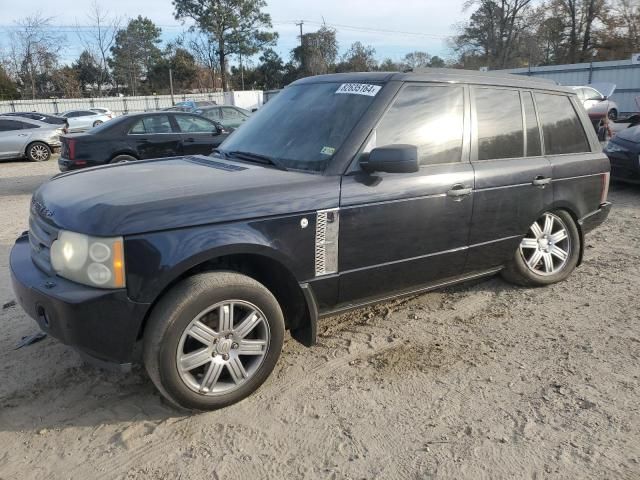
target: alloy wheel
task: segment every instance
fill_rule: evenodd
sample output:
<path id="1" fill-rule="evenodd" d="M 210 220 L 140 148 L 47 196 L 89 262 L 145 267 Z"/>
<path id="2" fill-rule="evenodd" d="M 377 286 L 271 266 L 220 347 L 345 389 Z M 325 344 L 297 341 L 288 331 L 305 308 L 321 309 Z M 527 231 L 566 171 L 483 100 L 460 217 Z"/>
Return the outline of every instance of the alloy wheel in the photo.
<path id="1" fill-rule="evenodd" d="M 197 393 L 204 395 L 218 395 L 227 394 L 240 388 L 256 373 L 263 362 L 269 347 L 270 335 L 269 325 L 263 313 L 253 304 L 239 300 L 228 300 L 216 304 L 206 309 L 193 319 L 183 332 L 178 346 L 176 359 L 179 376 L 188 388 Z"/>
<path id="2" fill-rule="evenodd" d="M 523 259 L 529 270 L 538 275 L 545 276 L 553 275 L 561 271 L 565 266 L 571 254 L 571 241 L 566 226 L 560 217 L 552 213 L 548 212 L 531 225 L 526 236 L 522 240 L 519 249 Z"/>
<path id="3" fill-rule="evenodd" d="M 30 156 L 37 161 L 45 161 L 49 157 L 49 153 L 48 149 L 44 145 L 36 144 L 31 147 L 30 152 Z"/>

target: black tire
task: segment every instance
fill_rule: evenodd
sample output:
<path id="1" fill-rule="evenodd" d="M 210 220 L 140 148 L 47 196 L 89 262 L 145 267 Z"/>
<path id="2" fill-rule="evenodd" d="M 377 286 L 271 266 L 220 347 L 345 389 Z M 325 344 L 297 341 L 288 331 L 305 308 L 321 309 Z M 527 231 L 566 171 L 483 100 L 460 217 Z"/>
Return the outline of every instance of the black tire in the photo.
<path id="1" fill-rule="evenodd" d="M 93 127 L 96 127 L 100 125 L 105 122 L 98 120 L 93 123 Z"/>
<path id="2" fill-rule="evenodd" d="M 506 266 L 501 273 L 504 279 L 510 282 L 521 286 L 532 287 L 544 286 L 563 281 L 573 272 L 578 263 L 580 255 L 582 239 L 577 226 L 574 220 L 569 213 L 563 210 L 555 210 L 557 211 L 545 212 L 556 216 L 561 220 L 566 229 L 569 246 L 569 253 L 565 262 L 558 272 L 544 276 L 536 273 L 528 266 L 521 252 L 520 246 L 517 248 L 513 258 Z"/>
<path id="3" fill-rule="evenodd" d="M 112 164 L 128 162 L 138 160 L 134 157 L 129 155 L 118 155 L 112 159 L 109 163 Z"/>
<path id="4" fill-rule="evenodd" d="M 50 147 L 46 143 L 37 141 L 28 145 L 26 149 L 26 155 L 29 160 L 35 162 L 41 162 L 48 161 L 51 157 L 52 152 Z"/>
<path id="5" fill-rule="evenodd" d="M 609 119 L 613 121 L 616 121 L 618 117 L 618 111 L 614 108 L 612 108 L 608 113 Z"/>
<path id="6" fill-rule="evenodd" d="M 211 272 L 192 276 L 179 283 L 163 296 L 152 311 L 144 334 L 143 347 L 144 364 L 151 379 L 158 389 L 170 403 L 182 408 L 201 411 L 218 409 L 240 401 L 254 392 L 268 377 L 277 363 L 283 344 L 285 329 L 283 314 L 278 302 L 269 290 L 254 279 L 235 272 Z M 269 333 L 269 339 L 266 351 L 253 373 L 249 376 L 231 392 L 212 395 L 197 392 L 187 385 L 179 373 L 177 357 L 184 333 L 198 315 L 212 306 L 228 300 L 249 302 L 263 312 L 264 324 Z"/>

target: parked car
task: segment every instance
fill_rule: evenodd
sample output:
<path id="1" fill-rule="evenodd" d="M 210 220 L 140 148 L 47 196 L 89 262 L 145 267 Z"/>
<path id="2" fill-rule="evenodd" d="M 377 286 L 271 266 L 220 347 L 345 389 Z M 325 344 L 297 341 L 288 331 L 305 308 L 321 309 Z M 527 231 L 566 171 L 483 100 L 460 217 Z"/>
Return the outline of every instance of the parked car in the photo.
<path id="1" fill-rule="evenodd" d="M 163 110 L 166 111 L 177 111 L 189 113 L 194 113 L 197 109 L 202 108 L 208 107 L 217 105 L 215 101 L 194 101 L 191 100 L 187 101 L 179 102 L 174 105 Z"/>
<path id="2" fill-rule="evenodd" d="M 62 117 L 45 114 L 37 112 L 12 112 L 10 113 L 4 113 L 0 114 L 0 115 L 5 116 L 13 116 L 26 118 L 46 123 L 53 125 L 63 126 L 64 133 L 67 133 L 68 125 L 68 120 Z"/>
<path id="3" fill-rule="evenodd" d="M 618 106 L 615 101 L 609 100 L 617 85 L 609 83 L 600 83 L 583 86 L 570 86 L 575 91 L 592 121 L 599 121 L 608 115 L 609 119 L 615 121 L 618 117 L 619 111 Z"/>
<path id="4" fill-rule="evenodd" d="M 51 124 L 25 118 L 13 116 L 0 116 L 0 159 L 15 158 L 26 158 L 38 162 L 50 160 L 51 153 L 60 149 L 60 136 L 63 132 L 63 126 L 56 124 Z"/>
<path id="5" fill-rule="evenodd" d="M 102 114 L 89 110 L 70 110 L 62 113 L 60 116 L 66 118 L 69 124 L 68 131 L 72 133 L 85 131 L 90 129 L 110 120 L 112 119 L 108 115 Z"/>
<path id="6" fill-rule="evenodd" d="M 221 125 L 196 115 L 183 113 L 156 112 L 135 114 L 120 117 L 84 133 L 62 136 L 62 150 L 58 163 L 61 171 L 72 170 L 111 163 L 184 155 L 209 154 L 227 137 L 228 133 Z"/>
<path id="7" fill-rule="evenodd" d="M 608 142 L 604 147 L 604 151 L 611 163 L 611 175 L 614 179 L 636 183 L 640 182 L 640 126 L 634 126 L 620 131 L 612 138 Z"/>
<path id="8" fill-rule="evenodd" d="M 251 116 L 252 112 L 235 106 L 214 106 L 212 107 L 208 107 L 198 108 L 194 113 L 214 121 L 220 122 L 226 129 L 235 130 Z"/>
<path id="9" fill-rule="evenodd" d="M 427 72 L 338 74 L 300 79 L 280 92 L 219 147 L 215 157 L 186 157 L 134 162 L 59 176 L 41 186 L 32 197 L 29 233 L 19 237 L 9 257 L 16 299 L 45 332 L 103 361 L 129 365 L 139 344 L 147 371 L 158 389 L 171 403 L 203 411 L 233 404 L 255 391 L 271 373 L 280 354 L 286 329 L 307 346 L 315 342 L 319 318 L 392 297 L 416 293 L 501 272 L 505 279 L 522 286 L 542 286 L 565 280 L 582 260 L 586 234 L 606 220 L 611 205 L 607 202 L 609 163 L 574 91 L 545 81 L 503 74 L 431 69 Z"/>
<path id="10" fill-rule="evenodd" d="M 98 107 L 94 108 L 90 108 L 89 110 L 95 112 L 99 114 L 108 116 L 111 119 L 116 117 L 117 116 L 115 113 L 108 109 L 103 107 Z"/>

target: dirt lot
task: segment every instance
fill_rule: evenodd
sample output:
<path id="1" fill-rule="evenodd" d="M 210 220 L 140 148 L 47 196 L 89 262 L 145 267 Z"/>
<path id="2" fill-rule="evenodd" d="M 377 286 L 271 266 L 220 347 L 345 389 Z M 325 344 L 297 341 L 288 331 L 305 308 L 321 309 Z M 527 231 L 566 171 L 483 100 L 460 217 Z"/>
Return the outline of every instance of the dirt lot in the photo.
<path id="1" fill-rule="evenodd" d="M 0 308 L 0 479 L 55 478 L 199 478 L 302 478 L 635 479 L 640 478 L 640 314 L 637 306 L 640 283 L 640 188 L 614 184 L 609 195 L 615 206 L 608 224 L 588 237 L 585 262 L 567 282 L 543 289 L 518 289 L 497 278 L 380 305 L 321 322 L 319 345 L 309 350 L 288 339 L 275 373 L 257 393 L 238 405 L 216 412 L 185 417 L 163 403 L 141 368 L 128 375 L 103 372 L 83 366 L 76 352 L 51 339 L 14 351 L 19 338 L 37 331 L 36 325 L 17 307 Z M 8 268 L 9 251 L 15 237 L 27 227 L 28 203 L 32 190 L 57 171 L 54 160 L 45 165 L 22 162 L 0 163 L 0 306 L 12 300 Z"/>

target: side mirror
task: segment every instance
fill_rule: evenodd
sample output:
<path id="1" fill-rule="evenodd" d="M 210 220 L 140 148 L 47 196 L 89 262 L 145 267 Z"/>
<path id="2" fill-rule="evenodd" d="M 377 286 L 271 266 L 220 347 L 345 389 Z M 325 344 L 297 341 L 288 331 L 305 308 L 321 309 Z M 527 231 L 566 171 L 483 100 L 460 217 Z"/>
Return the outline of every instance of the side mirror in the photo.
<path id="1" fill-rule="evenodd" d="M 406 173 L 416 172 L 419 170 L 418 153 L 417 147 L 413 145 L 403 144 L 396 144 L 375 148 L 371 150 L 367 159 L 360 162 L 361 167 L 367 172 Z"/>
<path id="2" fill-rule="evenodd" d="M 215 135 L 219 135 L 223 133 L 223 128 L 220 124 L 216 124 L 213 133 Z"/>

